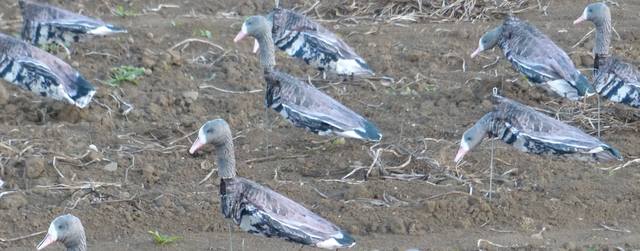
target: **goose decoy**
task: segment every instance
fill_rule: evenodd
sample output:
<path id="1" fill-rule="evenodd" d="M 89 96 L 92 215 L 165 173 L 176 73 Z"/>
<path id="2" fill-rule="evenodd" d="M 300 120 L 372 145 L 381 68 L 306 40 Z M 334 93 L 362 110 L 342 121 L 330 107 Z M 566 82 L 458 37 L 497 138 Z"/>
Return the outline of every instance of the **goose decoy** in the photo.
<path id="1" fill-rule="evenodd" d="M 87 247 L 85 233 L 83 226 L 79 218 L 70 214 L 65 214 L 58 217 L 52 221 L 45 237 L 37 246 L 37 250 L 41 250 L 55 242 L 59 242 L 65 246 L 67 251 L 86 251 Z"/>
<path id="2" fill-rule="evenodd" d="M 267 84 L 266 93 L 266 106 L 278 112 L 295 126 L 300 127 L 321 135 L 336 134 L 340 136 L 372 141 L 380 141 L 382 136 L 374 124 L 314 87 L 286 73 L 275 70 L 275 50 L 271 30 L 271 23 L 264 16 L 252 16 L 245 21 L 241 30 L 233 41 L 237 42 L 249 35 L 257 39 L 260 45 L 259 59 L 264 70 L 264 76 Z"/>
<path id="3" fill-rule="evenodd" d="M 640 72 L 637 67 L 618 58 L 612 56 L 609 52 L 612 28 L 610 11 L 605 3 L 594 3 L 587 6 L 580 17 L 574 21 L 574 25 L 586 21 L 590 21 L 594 24 L 596 29 L 595 42 L 593 53 L 595 55 L 594 66 L 594 80 L 595 88 L 598 93 L 611 101 L 621 103 L 636 108 L 640 108 Z"/>
<path id="4" fill-rule="evenodd" d="M 600 161 L 619 160 L 623 159 L 618 150 L 587 134 L 579 129 L 545 115 L 527 106 L 494 93 L 492 100 L 494 104 L 493 110 L 485 115 L 463 134 L 459 150 L 455 158 L 456 163 L 460 162 L 466 153 L 482 142 L 485 137 L 498 138 L 521 151 L 534 154 L 543 154 L 564 155 L 582 160 L 595 160 Z"/>
<path id="5" fill-rule="evenodd" d="M 109 24 L 97 19 L 91 18 L 43 3 L 34 2 L 27 0 L 19 0 L 19 5 L 22 13 L 23 19 L 22 39 L 27 41 L 32 44 L 38 46 L 52 43 L 56 43 L 64 46 L 65 45 L 72 42 L 78 42 L 90 36 L 104 36 L 117 33 L 127 33 L 125 29 Z"/>
<path id="6" fill-rule="evenodd" d="M 221 119 L 207 121 L 199 130 L 197 139 L 188 151 L 192 154 L 205 145 L 210 144 L 215 145 L 216 161 L 220 178 L 220 199 L 221 211 L 225 218 L 230 218 L 243 230 L 249 233 L 263 236 L 280 238 L 291 242 L 328 249 L 351 247 L 355 245 L 355 240 L 347 233 L 332 223 L 292 200 L 276 192 L 253 181 L 236 176 L 234 147 L 231 130 L 226 121 Z"/>
<path id="7" fill-rule="evenodd" d="M 33 92 L 45 97 L 49 97 L 54 99 L 68 102 L 82 108 L 86 107 L 91 100 L 95 93 L 95 88 L 74 69 L 69 65 L 60 59 L 40 49 L 15 38 L 0 33 L 0 77 L 9 82 L 22 88 Z"/>
<path id="8" fill-rule="evenodd" d="M 573 100 L 578 100 L 583 97 L 594 95 L 593 88 L 585 76 L 577 70 L 573 63 L 565 52 L 557 46 L 554 42 L 532 25 L 513 16 L 508 16 L 501 25 L 485 33 L 480 39 L 478 48 L 471 55 L 472 59 L 481 52 L 492 48 L 497 45 L 501 48 L 506 58 L 516 70 L 526 76 L 530 83 L 555 93 L 560 96 Z"/>
<path id="9" fill-rule="evenodd" d="M 281 50 L 286 52 L 289 56 L 301 59 L 308 64 L 316 68 L 324 73 L 336 74 L 340 76 L 372 76 L 374 73 L 369 66 L 354 50 L 335 34 L 302 14 L 283 8 L 275 7 L 266 17 L 271 26 L 272 42 Z M 254 53 L 259 51 L 260 43 L 256 40 L 254 44 Z"/>

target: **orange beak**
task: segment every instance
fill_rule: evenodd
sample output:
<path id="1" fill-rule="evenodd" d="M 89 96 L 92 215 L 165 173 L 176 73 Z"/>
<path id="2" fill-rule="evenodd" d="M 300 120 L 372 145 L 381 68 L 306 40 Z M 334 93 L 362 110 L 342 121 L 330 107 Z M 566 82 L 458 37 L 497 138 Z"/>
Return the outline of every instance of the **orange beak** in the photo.
<path id="1" fill-rule="evenodd" d="M 43 240 L 36 246 L 37 250 L 41 250 L 55 242 L 56 242 L 56 240 L 52 235 L 48 234 L 47 234 Z"/>
<path id="2" fill-rule="evenodd" d="M 247 36 L 247 33 L 243 31 L 240 31 L 236 36 L 234 39 L 234 43 L 237 43 L 238 42 Z"/>
<path id="3" fill-rule="evenodd" d="M 460 147 L 460 148 L 457 153 L 454 160 L 455 163 L 459 163 L 463 158 L 469 150 L 464 148 L 465 147 Z"/>
<path id="4" fill-rule="evenodd" d="M 578 24 L 586 20 L 587 19 L 583 16 L 580 17 L 573 22 L 574 25 Z"/>
<path id="5" fill-rule="evenodd" d="M 473 58 L 478 55 L 478 54 L 482 52 L 482 49 L 481 48 L 477 48 L 470 56 L 472 58 Z"/>
<path id="6" fill-rule="evenodd" d="M 201 140 L 199 137 L 192 145 L 190 149 L 189 148 L 189 153 L 192 154 L 193 154 L 198 150 L 204 146 L 205 144 L 204 140 Z"/>

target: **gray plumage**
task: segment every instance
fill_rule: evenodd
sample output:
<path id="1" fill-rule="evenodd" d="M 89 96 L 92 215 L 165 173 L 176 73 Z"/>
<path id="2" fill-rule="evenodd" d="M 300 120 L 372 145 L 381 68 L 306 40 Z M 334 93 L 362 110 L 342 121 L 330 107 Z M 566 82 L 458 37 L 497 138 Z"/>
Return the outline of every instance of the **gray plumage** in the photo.
<path id="1" fill-rule="evenodd" d="M 127 32 L 125 29 L 106 23 L 98 19 L 91 18 L 46 4 L 27 0 L 19 0 L 19 4 L 23 18 L 23 27 L 21 35 L 23 39 L 34 45 L 41 45 L 55 43 L 65 45 L 69 43 L 82 41 L 91 36 L 102 36 L 117 33 L 123 33 Z"/>
<path id="2" fill-rule="evenodd" d="M 347 137 L 371 141 L 380 141 L 382 136 L 374 124 L 316 88 L 288 74 L 275 69 L 275 51 L 269 31 L 271 24 L 263 16 L 253 16 L 246 20 L 241 31 L 235 40 L 239 40 L 247 34 L 255 37 L 261 45 L 259 55 L 261 64 L 264 70 L 264 76 L 267 84 L 266 97 L 266 106 L 278 112 L 295 126 L 300 127 L 321 135 L 334 134 Z"/>
<path id="3" fill-rule="evenodd" d="M 612 101 L 628 105 L 636 108 L 640 108 L 640 72 L 637 67 L 619 58 L 612 56 L 609 52 L 612 32 L 611 17 L 610 11 L 605 3 L 594 3 L 587 6 L 584 10 L 582 16 L 577 19 L 574 24 L 587 20 L 592 22 L 596 28 L 595 44 L 593 51 L 595 56 L 594 65 L 594 82 L 596 91 L 601 95 Z"/>
<path id="4" fill-rule="evenodd" d="M 493 98 L 494 107 L 492 111 L 483 116 L 475 125 L 464 133 L 461 144 L 462 155 L 456 156 L 458 162 L 464 154 L 480 143 L 484 137 L 497 138 L 521 151 L 536 154 L 543 154 L 564 155 L 575 159 L 603 161 L 616 160 L 622 160 L 620 153 L 615 149 L 596 138 L 585 133 L 579 129 L 545 115 L 525 105 L 495 94 Z"/>
<path id="5" fill-rule="evenodd" d="M 0 33 L 0 77 L 9 82 L 22 88 L 38 94 L 42 96 L 68 102 L 82 108 L 87 106 L 95 93 L 95 88 L 74 69 L 68 64 L 56 57 L 36 47 L 30 45 L 22 41 Z"/>
<path id="6" fill-rule="evenodd" d="M 312 66 L 320 70 L 339 75 L 345 75 L 366 76 L 373 75 L 373 72 L 369 66 L 354 50 L 335 34 L 309 18 L 301 14 L 291 10 L 280 8 L 276 8 L 266 16 L 272 25 L 272 33 L 273 41 L 278 48 L 286 52 L 289 56 L 301 59 Z"/>
<path id="7" fill-rule="evenodd" d="M 479 47 L 472 55 L 472 57 L 476 55 L 480 52 L 491 48 L 497 45 L 501 48 L 507 60 L 511 62 L 513 67 L 518 71 L 527 77 L 532 84 L 539 86 L 560 96 L 573 100 L 577 100 L 585 96 L 590 96 L 594 94 L 593 88 L 585 76 L 577 70 L 575 66 L 566 53 L 544 34 L 530 24 L 512 16 L 508 16 L 505 20 L 502 25 L 486 33 L 480 40 Z"/>
<path id="8" fill-rule="evenodd" d="M 59 242 L 65 246 L 67 251 L 86 251 L 87 247 L 85 233 L 83 226 L 79 218 L 70 214 L 66 214 L 58 217 L 52 221 L 45 237 L 37 246 L 37 250 L 41 250 L 55 242 Z"/>
<path id="9" fill-rule="evenodd" d="M 194 153 L 208 142 L 216 147 L 216 156 L 219 173 L 221 178 L 220 189 L 221 210 L 225 218 L 230 218 L 245 231 L 254 234 L 270 237 L 280 238 L 292 242 L 329 249 L 355 246 L 353 238 L 337 226 L 292 200 L 276 192 L 253 181 L 236 176 L 232 137 L 230 127 L 222 118 L 206 122 L 200 129 L 198 138 L 190 149 L 190 153 Z"/>

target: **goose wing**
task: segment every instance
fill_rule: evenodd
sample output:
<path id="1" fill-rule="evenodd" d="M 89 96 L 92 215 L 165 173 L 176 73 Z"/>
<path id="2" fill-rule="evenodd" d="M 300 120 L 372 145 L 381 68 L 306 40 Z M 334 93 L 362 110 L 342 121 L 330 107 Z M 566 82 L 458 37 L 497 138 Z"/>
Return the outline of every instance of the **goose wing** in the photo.
<path id="1" fill-rule="evenodd" d="M 334 224 L 309 210 L 302 205 L 266 187 L 249 180 L 237 177 L 236 181 L 242 183 L 242 203 L 249 206 L 266 220 L 271 222 L 272 227 L 278 226 L 281 232 L 299 236 L 296 239 L 305 239 L 309 241 L 307 244 L 317 244 L 332 238 L 338 240 L 350 237 Z"/>
<path id="2" fill-rule="evenodd" d="M 556 143 L 564 143 L 572 145 L 578 145 L 582 148 L 595 148 L 604 144 L 599 140 L 585 133 L 579 129 L 543 114 L 527 106 L 501 96 L 494 96 L 494 102 L 497 104 L 494 108 L 494 113 L 498 120 L 510 123 L 513 127 L 517 128 L 520 132 L 544 141 Z"/>
<path id="3" fill-rule="evenodd" d="M 268 15 L 272 19 L 274 40 L 275 44 L 282 44 L 287 42 L 292 43 L 296 41 L 295 36 L 303 35 L 305 42 L 309 44 L 309 47 L 313 48 L 319 52 L 335 55 L 340 58 L 347 59 L 361 59 L 354 50 L 335 34 L 307 17 L 298 13 L 287 9 L 277 8 Z"/>
<path id="4" fill-rule="evenodd" d="M 5 35 L 0 34 L 0 47 L 4 52 L 2 59 L 2 77 L 8 81 L 23 87 L 33 92 L 59 100 L 63 100 L 83 108 L 89 103 L 95 93 L 95 88 L 79 74 L 80 73 L 60 59 L 38 48 L 16 39 Z"/>
<path id="5" fill-rule="evenodd" d="M 597 73 L 594 83 L 596 84 L 596 90 L 603 96 L 612 101 L 622 103 L 636 108 L 640 108 L 640 72 L 637 67 L 620 59 L 613 57 L 615 58 L 609 58 L 605 64 L 596 71 Z"/>
<path id="6" fill-rule="evenodd" d="M 270 84 L 279 86 L 278 98 L 284 109 L 286 109 L 298 118 L 299 122 L 311 127 L 316 126 L 320 123 L 327 124 L 343 132 L 352 132 L 356 135 L 347 135 L 353 137 L 376 141 L 381 139 L 381 135 L 378 129 L 369 121 L 318 89 L 288 74 L 276 71 L 268 75 L 267 81 L 276 84 Z"/>

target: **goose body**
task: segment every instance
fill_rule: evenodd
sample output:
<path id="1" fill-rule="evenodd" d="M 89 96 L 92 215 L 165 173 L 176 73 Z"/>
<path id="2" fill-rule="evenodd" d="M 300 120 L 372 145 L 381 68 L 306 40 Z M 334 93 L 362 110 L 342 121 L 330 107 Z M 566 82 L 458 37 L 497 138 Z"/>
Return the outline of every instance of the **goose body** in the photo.
<path id="1" fill-rule="evenodd" d="M 376 126 L 363 117 L 316 88 L 288 74 L 275 69 L 275 48 L 270 30 L 271 23 L 265 18 L 261 16 L 253 16 L 246 20 L 241 31 L 234 40 L 236 42 L 248 35 L 254 36 L 260 45 L 260 61 L 264 71 L 264 77 L 267 85 L 265 97 L 267 107 L 275 110 L 296 127 L 300 127 L 321 135 L 335 134 L 340 136 L 360 139 L 370 141 L 380 141 L 382 136 Z"/>
<path id="2" fill-rule="evenodd" d="M 640 108 L 640 72 L 637 67 L 630 63 L 624 61 L 623 59 L 610 55 L 609 50 L 612 29 L 610 9 L 604 3 L 594 3 L 587 6 L 580 17 L 573 23 L 576 24 L 587 20 L 592 22 L 596 27 L 596 39 L 593 51 L 595 56 L 594 65 L 594 82 L 596 91 L 602 96 L 611 101 L 624 104 L 636 108 Z"/>
<path id="3" fill-rule="evenodd" d="M 380 141 L 382 136 L 376 126 L 372 123 L 358 114 L 316 88 L 286 73 L 278 71 L 265 72 L 265 81 L 267 82 L 266 99 L 266 106 L 274 110 L 297 127 L 303 128 L 311 132 L 321 135 L 335 134 L 344 137 L 355 138 L 370 141 Z"/>
<path id="4" fill-rule="evenodd" d="M 523 152 L 535 154 L 564 155 L 575 159 L 603 161 L 616 160 L 622 160 L 620 153 L 615 149 L 596 138 L 585 133 L 579 129 L 545 115 L 527 106 L 498 95 L 493 95 L 494 109 L 485 115 L 470 129 L 463 136 L 460 149 L 456 158 L 456 162 L 460 161 L 465 154 L 475 146 L 481 142 L 484 137 L 497 138 Z"/>
<path id="5" fill-rule="evenodd" d="M 522 74 L 534 85 L 539 86 L 560 96 L 573 100 L 578 100 L 583 97 L 595 94 L 591 85 L 585 76 L 577 70 L 575 66 L 566 53 L 544 34 L 530 24 L 510 15 L 505 20 L 501 26 L 487 33 L 481 38 L 479 48 L 472 54 L 472 58 L 480 52 L 491 48 L 496 45 L 501 48 L 506 58 L 512 65 L 512 67 Z"/>
<path id="6" fill-rule="evenodd" d="M 78 42 L 93 36 L 103 36 L 118 33 L 123 33 L 127 32 L 125 29 L 106 23 L 98 19 L 91 18 L 43 3 L 33 2 L 29 0 L 19 0 L 19 4 L 23 18 L 23 27 L 21 35 L 23 39 L 34 45 L 40 46 L 45 44 L 56 43 L 63 45 L 74 42 Z"/>
<path id="7" fill-rule="evenodd" d="M 22 88 L 38 94 L 42 96 L 64 101 L 82 108 L 87 106 L 95 93 L 95 88 L 74 69 L 68 64 L 56 57 L 38 48 L 28 44 L 22 41 L 0 33 L 0 77 L 9 82 Z"/>
<path id="8" fill-rule="evenodd" d="M 206 123 L 200 128 L 197 139 L 188 152 L 192 154 L 206 144 L 210 143 L 214 145 L 217 159 L 218 173 L 221 179 L 220 186 L 220 203 L 223 216 L 230 219 L 243 230 L 251 234 L 281 239 L 296 243 L 328 249 L 351 247 L 355 245 L 355 240 L 348 234 L 332 223 L 309 210 L 300 204 L 272 190 L 253 181 L 237 176 L 235 168 L 235 157 L 231 132 L 228 124 L 223 119 L 216 119 Z"/>
<path id="9" fill-rule="evenodd" d="M 350 247 L 356 244 L 354 239 L 335 225 L 288 198 L 268 188 L 249 180 L 237 177 L 230 179 L 222 179 L 220 186 L 220 191 L 222 212 L 225 217 L 232 219 L 243 231 L 268 237 L 274 237 L 297 243 L 329 249 L 334 249 L 342 247 Z"/>
<path id="10" fill-rule="evenodd" d="M 294 11 L 282 8 L 276 8 L 267 15 L 267 19 L 272 23 L 272 33 L 273 41 L 279 49 L 286 52 L 289 56 L 301 59 L 308 64 L 322 71 L 343 76 L 369 76 L 374 74 L 369 66 L 354 50 L 335 34 L 309 18 L 301 14 Z"/>

